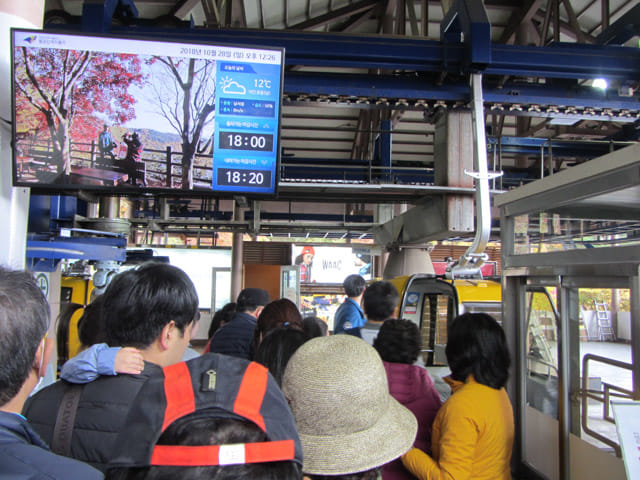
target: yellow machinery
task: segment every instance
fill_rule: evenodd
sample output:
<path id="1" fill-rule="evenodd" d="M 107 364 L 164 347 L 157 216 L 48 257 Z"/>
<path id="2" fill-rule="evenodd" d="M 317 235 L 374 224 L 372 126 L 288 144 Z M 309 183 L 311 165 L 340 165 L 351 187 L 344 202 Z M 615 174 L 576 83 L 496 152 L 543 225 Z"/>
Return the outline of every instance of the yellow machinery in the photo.
<path id="1" fill-rule="evenodd" d="M 58 365 L 61 366 L 67 359 L 77 355 L 81 349 L 81 344 L 78 335 L 78 322 L 84 311 L 84 307 L 90 302 L 93 285 L 91 279 L 81 276 L 69 276 L 61 278 L 61 306 L 57 329 L 58 345 Z"/>
<path id="2" fill-rule="evenodd" d="M 432 274 L 415 274 L 396 277 L 390 280 L 397 288 L 401 296 L 398 313 L 398 317 L 413 321 L 419 326 L 422 340 L 424 364 L 428 366 L 446 364 L 444 350 L 447 340 L 447 324 L 457 315 L 467 312 L 486 312 L 501 322 L 502 315 L 501 288 L 500 282 L 484 279 L 457 279 L 453 280 L 438 278 Z"/>

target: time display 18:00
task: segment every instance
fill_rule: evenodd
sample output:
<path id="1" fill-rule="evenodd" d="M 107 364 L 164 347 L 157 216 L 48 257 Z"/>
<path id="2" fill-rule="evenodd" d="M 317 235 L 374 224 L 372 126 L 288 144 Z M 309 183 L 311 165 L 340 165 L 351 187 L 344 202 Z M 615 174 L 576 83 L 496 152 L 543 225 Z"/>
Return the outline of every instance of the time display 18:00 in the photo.
<path id="1" fill-rule="evenodd" d="M 219 148 L 222 149 L 243 150 L 260 151 L 273 151 L 273 134 L 221 131 L 219 134 Z"/>
<path id="2" fill-rule="evenodd" d="M 272 172 L 268 170 L 255 170 L 233 169 L 226 169 L 222 168 L 217 170 L 217 184 L 221 186 L 233 186 L 256 187 L 269 187 L 271 184 L 271 176 Z"/>

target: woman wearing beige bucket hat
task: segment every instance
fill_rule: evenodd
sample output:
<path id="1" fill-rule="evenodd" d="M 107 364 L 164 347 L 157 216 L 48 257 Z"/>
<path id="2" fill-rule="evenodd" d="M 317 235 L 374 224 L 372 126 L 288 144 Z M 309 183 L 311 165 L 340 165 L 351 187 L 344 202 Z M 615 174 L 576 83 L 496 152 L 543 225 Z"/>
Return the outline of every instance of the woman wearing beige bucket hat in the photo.
<path id="1" fill-rule="evenodd" d="M 283 377 L 282 389 L 289 403 L 295 419 L 303 448 L 303 472 L 311 479 L 327 476 L 337 479 L 347 475 L 351 478 L 376 478 L 376 472 L 379 467 L 399 457 L 411 448 L 417 432 L 417 422 L 413 414 L 389 394 L 386 374 L 381 360 L 375 349 L 359 338 L 347 335 L 314 338 L 300 347 L 289 361 Z M 363 473 L 359 477 L 349 474 Z"/>

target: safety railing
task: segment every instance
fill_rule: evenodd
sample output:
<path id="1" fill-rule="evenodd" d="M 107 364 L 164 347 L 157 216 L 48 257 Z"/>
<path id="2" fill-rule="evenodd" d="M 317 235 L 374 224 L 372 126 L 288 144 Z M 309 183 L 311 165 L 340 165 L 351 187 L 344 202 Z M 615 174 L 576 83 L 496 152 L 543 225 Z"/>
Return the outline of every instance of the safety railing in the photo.
<path id="1" fill-rule="evenodd" d="M 587 354 L 583 356 L 582 365 L 582 372 L 581 389 L 578 393 L 581 400 L 581 424 L 583 431 L 594 438 L 611 447 L 615 450 L 617 456 L 621 458 L 621 449 L 619 444 L 615 441 L 603 435 L 589 426 L 588 405 L 589 400 L 593 400 L 602 403 L 602 420 L 615 424 L 615 420 L 610 413 L 610 402 L 612 398 L 620 398 L 630 400 L 634 400 L 634 395 L 633 391 L 606 382 L 602 382 L 602 390 L 589 389 L 589 366 L 590 362 L 597 362 L 631 371 L 632 369 L 632 364 L 608 358 L 593 354 Z"/>

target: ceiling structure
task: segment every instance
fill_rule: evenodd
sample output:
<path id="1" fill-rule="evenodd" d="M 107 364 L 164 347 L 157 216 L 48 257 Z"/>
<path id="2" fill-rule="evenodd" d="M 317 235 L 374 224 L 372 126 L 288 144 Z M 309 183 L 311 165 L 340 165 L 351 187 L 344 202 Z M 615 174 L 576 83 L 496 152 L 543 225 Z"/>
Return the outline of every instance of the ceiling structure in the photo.
<path id="1" fill-rule="evenodd" d="M 469 71 L 483 71 L 489 169 L 505 173 L 492 182 L 493 194 L 589 160 L 637 140 L 640 128 L 640 100 L 636 92 L 640 78 L 640 5 L 634 0 L 485 0 L 483 17 L 481 1 L 375 0 L 133 0 L 107 1 L 101 6 L 78 0 L 47 0 L 45 22 L 79 24 L 86 30 L 122 32 L 144 35 L 161 29 L 180 38 L 278 46 L 284 46 L 286 62 L 281 137 L 282 155 L 278 200 L 245 203 L 243 219 L 228 216 L 235 210 L 231 200 L 194 200 L 181 212 L 154 218 L 131 218 L 139 228 L 196 233 L 204 228 L 280 235 L 303 234 L 316 237 L 365 238 L 373 227 L 418 204 L 452 195 L 471 196 L 473 189 L 435 183 L 434 133 L 436 119 L 450 111 L 469 110 Z M 601 76 L 610 82 L 606 91 L 593 87 L 594 80 Z M 381 141 L 389 139 L 389 152 L 380 153 Z M 443 239 L 453 237 L 445 227 L 438 235 Z"/>

